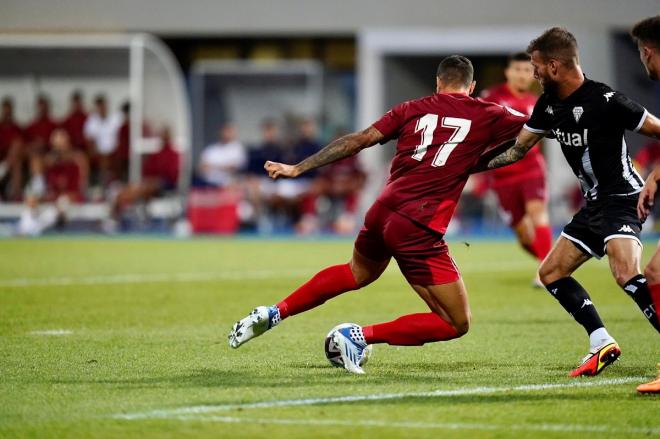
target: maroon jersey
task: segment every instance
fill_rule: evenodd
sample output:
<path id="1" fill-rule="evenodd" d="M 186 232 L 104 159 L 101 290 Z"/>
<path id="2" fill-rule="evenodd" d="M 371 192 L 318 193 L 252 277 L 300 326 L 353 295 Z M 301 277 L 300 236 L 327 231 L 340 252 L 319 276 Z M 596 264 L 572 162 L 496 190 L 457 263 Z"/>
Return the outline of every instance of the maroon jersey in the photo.
<path id="1" fill-rule="evenodd" d="M 84 126 L 87 119 L 87 114 L 83 111 L 77 110 L 72 112 L 60 123 L 61 127 L 65 129 L 69 135 L 72 143 L 75 148 L 83 150 L 85 149 L 85 143 Z"/>
<path id="2" fill-rule="evenodd" d="M 10 120 L 0 121 L 0 161 L 5 160 L 13 144 L 21 140 L 23 135 L 21 128 L 14 122 Z"/>
<path id="3" fill-rule="evenodd" d="M 396 153 L 391 165 L 390 177 L 378 200 L 393 210 L 444 235 L 471 170 L 485 151 L 516 138 L 528 116 L 495 104 L 460 94 L 437 93 L 430 96 L 402 103 L 394 107 L 373 125 L 384 137 L 382 143 L 398 138 Z"/>
<path id="4" fill-rule="evenodd" d="M 501 167 L 487 173 L 493 180 L 492 182 L 494 187 L 505 185 L 520 183 L 521 180 L 525 180 L 537 177 L 545 177 L 545 161 L 538 144 L 537 144 L 519 161 L 508 166 Z M 506 83 L 486 90 L 482 93 L 482 98 L 487 101 L 496 103 L 513 109 L 530 116 L 538 98 L 529 92 L 519 96 L 513 94 Z"/>

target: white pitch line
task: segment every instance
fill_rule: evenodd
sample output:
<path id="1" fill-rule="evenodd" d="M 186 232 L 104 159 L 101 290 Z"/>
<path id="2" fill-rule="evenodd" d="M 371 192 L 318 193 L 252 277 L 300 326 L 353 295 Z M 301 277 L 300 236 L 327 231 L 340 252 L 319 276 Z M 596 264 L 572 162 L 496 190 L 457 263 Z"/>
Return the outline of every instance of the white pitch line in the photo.
<path id="1" fill-rule="evenodd" d="M 284 400 L 276 400 L 247 403 L 193 406 L 171 409 L 162 409 L 139 413 L 117 414 L 112 417 L 117 419 L 132 420 L 156 418 L 171 418 L 189 415 L 199 415 L 239 409 L 241 410 L 263 408 L 274 408 L 357 402 L 389 400 L 420 397 L 428 398 L 433 397 L 445 397 L 471 395 L 478 395 L 508 392 L 526 392 L 585 387 L 594 387 L 623 384 L 642 381 L 645 377 L 627 377 L 590 381 L 574 381 L 569 383 L 549 384 L 535 384 L 501 387 L 481 387 L 450 389 L 421 392 L 353 395 L 330 397 Z"/>
<path id="2" fill-rule="evenodd" d="M 299 277 L 313 274 L 316 269 L 296 269 L 294 270 L 249 270 L 212 272 L 128 273 L 91 276 L 69 276 L 34 278 L 20 278 L 0 279 L 0 287 L 24 288 L 29 287 L 54 286 L 97 285 L 120 284 L 162 283 L 202 282 L 210 282 L 222 280 L 239 280 L 266 279 L 278 277 Z M 462 273 L 486 273 L 529 268 L 533 269 L 534 265 L 521 261 L 511 261 L 507 262 L 487 263 L 461 270 Z M 390 264 L 390 268 L 386 271 L 386 275 L 401 275 L 395 264 Z"/>
<path id="3" fill-rule="evenodd" d="M 69 335 L 73 334 L 73 330 L 61 329 L 56 329 L 52 330 L 37 330 L 31 331 L 27 334 L 32 335 L 55 336 Z"/>
<path id="4" fill-rule="evenodd" d="M 660 428 L 649 427 L 645 428 L 641 427 L 623 428 L 616 426 L 602 425 L 568 424 L 552 424 L 548 423 L 536 424 L 491 424 L 454 422 L 450 423 L 402 422 L 394 422 L 375 420 L 314 419 L 281 419 L 247 418 L 216 416 L 180 416 L 173 419 L 184 421 L 231 423 L 244 423 L 268 425 L 291 425 L 324 426 L 369 427 L 416 429 L 467 430 L 490 431 L 497 430 L 539 432 L 570 432 L 591 433 L 648 434 L 660 434 Z"/>

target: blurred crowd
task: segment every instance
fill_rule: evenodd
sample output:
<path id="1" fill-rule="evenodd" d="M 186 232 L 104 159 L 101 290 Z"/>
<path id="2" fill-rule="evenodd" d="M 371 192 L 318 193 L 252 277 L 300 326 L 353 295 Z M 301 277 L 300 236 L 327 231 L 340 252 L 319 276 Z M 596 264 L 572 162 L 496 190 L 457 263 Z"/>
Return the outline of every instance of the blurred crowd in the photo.
<path id="1" fill-rule="evenodd" d="M 292 127 L 278 124 L 273 118 L 261 122 L 261 140 L 252 146 L 240 142 L 236 127 L 229 122 L 219 129 L 217 141 L 205 147 L 200 155 L 193 179 L 193 187 L 202 190 L 209 187 L 240 192 L 240 203 L 238 212 L 242 229 L 262 233 L 293 231 L 299 234 L 311 234 L 328 232 L 344 234 L 353 232 L 359 220 L 356 216 L 359 195 L 365 181 L 365 176 L 356 157 L 350 157 L 314 172 L 306 174 L 294 180 L 289 179 L 271 180 L 263 169 L 266 160 L 295 164 L 321 149 L 316 123 L 310 119 L 301 120 Z M 338 131 L 335 137 L 346 134 Z"/>
<path id="2" fill-rule="evenodd" d="M 44 94 L 37 96 L 34 106 L 34 113 L 28 124 L 22 125 L 16 120 L 13 99 L 9 97 L 2 98 L 0 116 L 0 202 L 22 202 L 26 205 L 19 224 L 22 234 L 36 234 L 58 222 L 66 221 L 67 208 L 73 203 L 105 201 L 111 205 L 112 217 L 116 217 L 130 204 L 140 199 L 147 199 L 176 186 L 178 180 L 179 158 L 166 127 L 157 134 L 160 140 L 158 151 L 143 158 L 142 181 L 136 185 L 129 184 L 127 179 L 130 150 L 130 105 L 124 102 L 117 112 L 110 109 L 106 97 L 100 93 L 94 98 L 92 108 L 88 110 L 81 92 L 75 91 L 71 94 L 68 113 L 59 121 L 52 115 L 50 98 Z M 41 202 L 54 202 L 55 208 L 46 212 L 37 208 Z M 144 126 L 145 135 L 150 128 Z"/>
<path id="3" fill-rule="evenodd" d="M 131 153 L 130 105 L 124 102 L 115 112 L 110 108 L 106 96 L 100 94 L 94 97 L 89 109 L 81 92 L 75 91 L 70 95 L 68 113 L 59 120 L 52 115 L 50 98 L 43 93 L 35 99 L 34 113 L 29 122 L 22 124 L 16 120 L 13 98 L 2 98 L 0 120 L 0 202 L 23 203 L 24 207 L 18 226 L 21 234 L 36 235 L 49 228 L 65 224 L 71 207 L 84 202 L 106 203 L 109 212 L 99 224 L 103 231 L 111 233 L 118 230 L 126 212 L 136 206 L 143 206 L 153 198 L 177 191 L 181 160 L 167 128 L 155 134 L 145 122 L 142 137 L 159 139 L 157 151 L 142 157 L 142 177 L 138 183 L 129 183 L 128 176 Z M 294 231 L 300 234 L 331 233 L 353 233 L 359 221 L 356 217 L 359 195 L 366 178 L 356 158 L 349 158 L 294 180 L 270 180 L 262 167 L 267 160 L 296 163 L 319 150 L 321 145 L 315 120 L 307 119 L 281 124 L 272 118 L 261 122 L 260 141 L 254 144 L 243 143 L 234 124 L 228 123 L 218 129 L 218 139 L 204 148 L 195 164 L 192 179 L 192 191 L 234 195 L 236 230 L 264 233 Z"/>

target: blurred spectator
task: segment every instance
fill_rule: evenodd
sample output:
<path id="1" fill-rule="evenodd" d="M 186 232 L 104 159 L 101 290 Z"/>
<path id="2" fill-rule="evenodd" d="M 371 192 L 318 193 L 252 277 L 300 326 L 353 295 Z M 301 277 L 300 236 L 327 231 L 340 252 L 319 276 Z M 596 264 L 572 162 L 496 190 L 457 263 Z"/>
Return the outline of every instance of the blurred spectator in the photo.
<path id="1" fill-rule="evenodd" d="M 246 172 L 249 175 L 255 175 L 261 177 L 268 177 L 264 169 L 264 165 L 267 160 L 276 161 L 281 161 L 280 157 L 283 147 L 281 142 L 279 129 L 276 123 L 273 119 L 267 119 L 261 122 L 261 129 L 262 139 L 260 143 L 249 150 L 249 157 Z"/>
<path id="2" fill-rule="evenodd" d="M 24 235 L 38 235 L 58 223 L 63 225 L 66 220 L 66 214 L 71 202 L 82 202 L 88 175 L 88 163 L 85 154 L 78 150 L 74 149 L 68 132 L 60 127 L 52 132 L 49 143 L 53 147 L 45 155 L 33 154 L 31 161 L 33 177 L 25 199 L 26 204 L 18 223 L 18 233 Z M 54 206 L 48 206 L 42 209 L 39 204 L 42 201 L 55 202 Z"/>
<path id="3" fill-rule="evenodd" d="M 207 185 L 217 187 L 225 187 L 233 185 L 237 182 L 237 173 L 245 167 L 247 163 L 247 155 L 243 144 L 237 140 L 237 131 L 233 124 L 228 123 L 219 130 L 219 141 L 207 146 L 202 152 L 198 169 L 199 177 L 201 181 L 201 185 Z"/>
<path id="4" fill-rule="evenodd" d="M 648 143 L 641 148 L 634 157 L 637 166 L 644 176 L 646 176 L 656 167 L 660 164 L 660 141 L 653 141 Z"/>
<path id="5" fill-rule="evenodd" d="M 265 162 L 269 160 L 280 161 L 283 147 L 277 123 L 271 119 L 267 119 L 261 122 L 261 132 L 262 138 L 260 143 L 250 148 L 246 177 L 244 182 L 246 203 L 242 204 L 241 217 L 243 224 L 255 226 L 262 232 L 270 232 L 272 225 L 271 213 L 272 199 L 276 189 L 276 183 L 270 179 L 264 169 Z"/>
<path id="6" fill-rule="evenodd" d="M 354 232 L 358 222 L 356 218 L 358 208 L 360 192 L 365 184 L 366 176 L 361 167 L 357 156 L 352 156 L 331 164 L 323 170 L 318 178 L 322 197 L 326 199 L 325 207 L 325 220 L 321 223 L 321 228 L 328 228 L 335 233 L 344 234 L 350 234 Z M 315 207 L 317 214 L 320 207 L 317 202 Z"/>
<path id="7" fill-rule="evenodd" d="M 131 109 L 130 104 L 127 100 L 121 107 L 122 123 L 118 131 L 117 144 L 116 150 L 112 153 L 111 160 L 111 164 L 115 178 L 123 181 L 127 181 L 130 155 L 130 146 L 131 138 L 130 129 L 131 123 L 130 119 Z M 143 121 L 142 132 L 143 137 L 149 137 L 151 131 L 147 123 Z"/>
<path id="8" fill-rule="evenodd" d="M 155 197 L 176 189 L 178 184 L 180 165 L 180 155 L 175 149 L 171 139 L 171 134 L 168 128 L 164 128 L 160 134 L 161 146 L 159 151 L 149 155 L 143 159 L 142 181 L 134 184 L 127 184 L 120 189 L 112 204 L 111 219 L 102 225 L 106 232 L 114 232 L 123 213 L 126 209 L 138 202 L 145 203 Z"/>
<path id="9" fill-rule="evenodd" d="M 280 217 L 285 216 L 294 223 L 295 230 L 304 234 L 315 232 L 318 228 L 313 206 L 318 191 L 313 189 L 312 183 L 318 174 L 318 170 L 312 170 L 295 179 L 277 179 L 276 184 L 276 190 L 273 199 L 273 208 L 279 213 Z M 315 122 L 311 119 L 303 119 L 298 128 L 298 138 L 293 144 L 284 148 L 280 158 L 283 163 L 295 164 L 320 150 L 320 144 L 317 138 L 317 130 Z"/>
<path id="10" fill-rule="evenodd" d="M 94 106 L 94 110 L 87 119 L 84 126 L 84 134 L 88 144 L 88 150 L 93 166 L 96 181 L 105 187 L 115 176 L 113 173 L 112 155 L 116 150 L 118 142 L 118 132 L 122 123 L 122 119 L 120 115 L 116 113 L 109 114 L 106 98 L 102 95 L 98 95 L 95 99 Z"/>
<path id="11" fill-rule="evenodd" d="M 69 135 L 73 148 L 80 150 L 86 150 L 86 141 L 84 132 L 84 128 L 87 118 L 87 114 L 84 108 L 83 97 L 80 91 L 76 90 L 71 94 L 70 101 L 70 109 L 68 114 L 61 123 L 61 127 L 65 129 Z"/>
<path id="12" fill-rule="evenodd" d="M 294 164 L 299 162 L 320 150 L 321 145 L 317 137 L 318 136 L 316 124 L 313 119 L 304 119 L 300 124 L 299 129 L 298 138 L 291 148 L 286 149 L 283 154 L 282 161 L 285 163 Z M 303 178 L 311 178 L 315 176 L 317 172 L 314 170 L 303 175 Z"/>
<path id="13" fill-rule="evenodd" d="M 21 129 L 15 121 L 14 116 L 14 108 L 12 98 L 5 97 L 2 101 L 0 113 L 0 197 L 2 200 L 2 195 L 6 193 L 8 198 L 15 200 L 20 199 L 22 195 L 22 176 L 23 168 L 22 164 L 23 144 L 23 134 Z"/>
<path id="14" fill-rule="evenodd" d="M 301 207 L 303 215 L 301 219 L 296 225 L 296 232 L 303 234 L 315 233 L 324 230 L 342 234 L 350 234 L 354 232 L 357 225 L 356 217 L 360 192 L 364 185 L 366 176 L 361 167 L 357 157 L 353 156 L 333 163 L 321 169 L 310 188 L 309 193 L 303 198 Z M 346 132 L 338 131 L 335 138 L 341 137 Z"/>
<path id="15" fill-rule="evenodd" d="M 25 130 L 25 135 L 30 154 L 44 154 L 49 148 L 49 142 L 52 132 L 58 126 L 51 117 L 50 112 L 50 101 L 46 95 L 41 94 L 37 97 L 36 104 L 36 113 L 35 117 Z"/>
<path id="16" fill-rule="evenodd" d="M 42 156 L 32 156 L 32 173 L 35 180 L 41 179 L 43 183 L 32 186 L 32 193 L 39 196 L 45 201 L 55 201 L 64 196 L 68 201 L 79 202 L 83 200 L 88 181 L 89 171 L 89 166 L 86 154 L 74 148 L 70 136 L 66 130 L 59 128 L 54 130 L 50 138 L 51 150 Z M 40 185 L 44 190 L 37 189 Z"/>

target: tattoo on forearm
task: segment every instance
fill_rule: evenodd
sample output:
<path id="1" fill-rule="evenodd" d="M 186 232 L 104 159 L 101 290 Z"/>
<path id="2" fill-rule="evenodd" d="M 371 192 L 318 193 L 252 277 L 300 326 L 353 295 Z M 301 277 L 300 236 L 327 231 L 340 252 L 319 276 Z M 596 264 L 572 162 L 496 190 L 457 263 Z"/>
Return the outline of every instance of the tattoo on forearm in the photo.
<path id="1" fill-rule="evenodd" d="M 488 162 L 487 169 L 493 169 L 505 166 L 513 163 L 523 158 L 526 152 L 531 148 L 527 146 L 516 142 L 514 146 L 508 149 L 502 153 L 496 156 Z"/>
<path id="2" fill-rule="evenodd" d="M 297 165 L 301 173 L 320 167 L 346 157 L 356 154 L 359 150 L 360 145 L 356 138 L 356 134 L 349 134 L 338 139 L 332 142 L 316 153 L 306 158 Z"/>

